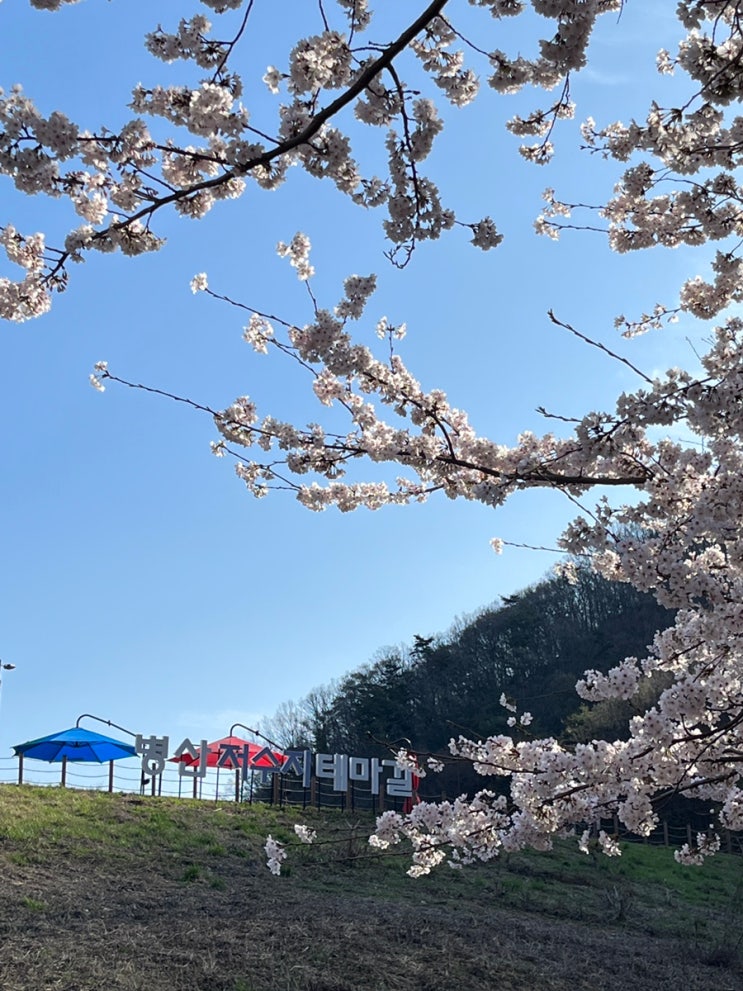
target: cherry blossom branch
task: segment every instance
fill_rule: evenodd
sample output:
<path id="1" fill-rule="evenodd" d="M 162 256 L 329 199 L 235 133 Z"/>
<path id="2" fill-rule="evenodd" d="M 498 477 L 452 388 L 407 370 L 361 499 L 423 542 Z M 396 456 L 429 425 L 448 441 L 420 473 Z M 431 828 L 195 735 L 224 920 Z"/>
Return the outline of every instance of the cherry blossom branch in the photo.
<path id="1" fill-rule="evenodd" d="M 94 233 L 91 237 L 91 243 L 104 239 L 113 231 L 118 234 L 127 228 L 144 220 L 149 221 L 158 210 L 199 193 L 217 189 L 234 179 L 268 166 L 277 159 L 285 156 L 294 149 L 310 142 L 321 130 L 326 123 L 333 118 L 367 88 L 368 84 L 385 69 L 389 68 L 393 61 L 425 26 L 440 13 L 449 0 L 433 0 L 426 9 L 386 49 L 380 56 L 365 67 L 343 93 L 326 107 L 315 113 L 310 120 L 297 134 L 278 143 L 277 147 L 250 158 L 244 165 L 226 170 L 222 175 L 195 183 L 185 189 L 178 190 L 135 212 L 122 221 Z M 66 250 L 46 278 L 53 281 L 71 253 Z"/>

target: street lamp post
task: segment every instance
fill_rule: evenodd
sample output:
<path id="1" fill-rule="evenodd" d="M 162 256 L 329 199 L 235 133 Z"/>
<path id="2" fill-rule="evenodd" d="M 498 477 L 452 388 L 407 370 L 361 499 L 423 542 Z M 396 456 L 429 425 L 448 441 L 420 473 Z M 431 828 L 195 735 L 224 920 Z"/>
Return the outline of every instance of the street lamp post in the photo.
<path id="1" fill-rule="evenodd" d="M 15 669 L 16 665 L 8 662 L 0 661 L 0 692 L 2 687 L 2 673 L 5 671 L 10 671 Z M 22 775 L 23 761 L 21 756 L 19 764 L 19 785 L 22 781 Z"/>
<path id="2" fill-rule="evenodd" d="M 14 664 L 0 661 L 0 688 L 2 684 L 2 672 L 7 671 L 14 670 L 17 666 Z"/>

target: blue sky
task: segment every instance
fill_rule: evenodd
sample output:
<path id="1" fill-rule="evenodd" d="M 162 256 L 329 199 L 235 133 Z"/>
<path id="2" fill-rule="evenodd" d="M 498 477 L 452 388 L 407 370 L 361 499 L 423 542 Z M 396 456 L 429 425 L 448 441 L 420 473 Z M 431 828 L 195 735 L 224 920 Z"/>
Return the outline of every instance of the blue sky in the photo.
<path id="1" fill-rule="evenodd" d="M 672 303 L 678 282 L 693 271 L 688 253 L 613 257 L 598 235 L 572 234 L 557 244 L 535 237 L 531 226 L 545 185 L 576 199 L 599 201 L 609 195 L 617 168 L 579 152 L 577 124 L 559 129 L 555 164 L 542 169 L 523 164 L 503 121 L 546 97 L 532 94 L 504 101 L 485 87 L 480 101 L 460 112 L 441 107 L 448 124 L 428 169 L 449 201 L 466 220 L 491 214 L 506 237 L 500 249 L 480 254 L 460 232 L 419 248 L 404 273 L 385 262 L 380 213 L 361 213 L 327 185 L 295 171 L 276 194 L 257 191 L 218 207 L 201 223 L 161 216 L 156 226 L 170 241 L 158 254 L 143 258 L 95 257 L 73 269 L 70 288 L 38 322 L 1 327 L 0 396 L 0 657 L 18 667 L 3 678 L 0 712 L 0 757 L 14 744 L 70 725 L 88 711 L 146 734 L 216 738 L 238 720 L 253 725 L 279 705 L 370 660 L 380 647 L 445 630 L 452 621 L 540 578 L 554 562 L 550 555 L 513 550 L 496 557 L 487 544 L 492 536 L 550 546 L 575 511 L 561 496 L 531 492 L 498 511 L 446 501 L 387 511 L 311 514 L 281 492 L 256 502 L 208 445 L 215 436 L 211 421 L 170 402 L 112 387 L 100 396 L 86 382 L 94 361 L 106 359 L 114 373 L 222 407 L 244 392 L 259 400 L 261 410 L 302 423 L 318 417 L 320 407 L 279 361 L 257 357 L 241 339 L 241 315 L 189 290 L 191 276 L 205 270 L 214 289 L 297 322 L 309 319 L 306 294 L 274 246 L 302 229 L 313 240 L 314 291 L 324 306 L 338 302 L 346 275 L 377 271 L 380 289 L 368 307 L 368 328 L 383 314 L 409 328 L 399 352 L 426 387 L 442 387 L 483 433 L 510 444 L 523 429 L 544 430 L 537 405 L 568 416 L 611 405 L 618 392 L 636 385 L 628 370 L 549 324 L 546 310 L 626 354 L 647 372 L 692 360 L 687 324 L 625 345 L 611 326 L 617 313 L 638 314 L 659 299 Z M 23 0 L 8 0 L 0 6 L 1 87 L 19 82 L 45 113 L 57 108 L 91 129 L 120 124 L 133 84 L 193 79 L 184 66 L 165 67 L 145 54 L 143 33 L 195 11 L 199 5 L 87 0 L 53 15 L 32 10 Z M 663 100 L 674 86 L 654 73 L 654 54 L 677 39 L 670 6 L 627 4 L 621 20 L 605 19 L 591 49 L 596 62 L 573 82 L 579 120 L 590 114 L 600 122 L 642 114 L 652 94 Z M 269 62 L 283 67 L 298 19 L 295 2 L 256 4 L 255 29 L 238 58 L 267 123 L 274 105 L 259 80 Z M 55 234 L 75 223 L 63 204 L 21 197 L 6 180 L 0 184 L 0 222 Z M 485 47 L 504 47 L 498 23 L 457 2 L 449 14 Z M 505 26 L 514 46 L 533 48 L 526 24 Z M 320 30 L 314 4 L 301 10 L 310 31 Z M 380 153 L 366 138 L 358 156 L 367 163 Z"/>

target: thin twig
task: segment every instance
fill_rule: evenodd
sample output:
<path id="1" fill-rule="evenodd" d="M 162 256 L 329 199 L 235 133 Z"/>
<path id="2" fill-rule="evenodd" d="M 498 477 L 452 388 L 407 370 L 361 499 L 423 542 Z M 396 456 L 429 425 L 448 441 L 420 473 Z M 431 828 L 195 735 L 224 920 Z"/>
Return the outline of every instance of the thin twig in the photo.
<path id="1" fill-rule="evenodd" d="M 548 309 L 548 315 L 553 324 L 567 330 L 584 342 L 602 351 L 614 359 L 624 364 L 628 367 L 649 384 L 653 385 L 653 380 L 626 358 L 619 355 L 608 348 L 603 344 L 592 339 L 577 330 L 572 326 L 558 319 L 555 315 L 552 309 Z"/>

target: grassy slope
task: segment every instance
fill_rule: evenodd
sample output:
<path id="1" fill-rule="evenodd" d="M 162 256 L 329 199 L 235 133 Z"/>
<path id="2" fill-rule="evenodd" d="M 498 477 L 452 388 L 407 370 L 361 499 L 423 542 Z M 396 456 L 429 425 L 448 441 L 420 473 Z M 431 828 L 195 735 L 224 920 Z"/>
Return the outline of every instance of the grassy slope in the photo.
<path id="1" fill-rule="evenodd" d="M 363 820 L 340 813 L 302 813 L 257 806 L 236 806 L 0 785 L 0 988 L 4 991 L 322 991 L 481 991 L 593 991 L 604 986 L 625 991 L 738 991 L 743 985 L 737 953 L 743 883 L 743 858 L 719 856 L 702 869 L 678 868 L 669 851 L 631 845 L 620 860 L 583 856 L 567 843 L 549 855 L 521 855 L 458 872 L 447 869 L 414 882 L 405 876 L 405 861 L 394 857 L 367 858 Z M 261 848 L 267 833 L 289 840 L 293 821 L 309 821 L 334 841 L 322 847 L 298 847 L 281 879 L 267 873 Z"/>

